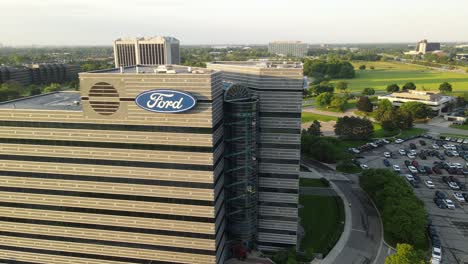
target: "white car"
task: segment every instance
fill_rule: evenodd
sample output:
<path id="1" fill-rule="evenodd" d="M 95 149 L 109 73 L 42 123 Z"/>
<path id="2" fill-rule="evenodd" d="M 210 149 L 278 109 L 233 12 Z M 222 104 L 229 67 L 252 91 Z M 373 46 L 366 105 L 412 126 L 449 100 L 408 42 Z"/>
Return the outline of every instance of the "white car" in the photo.
<path id="1" fill-rule="evenodd" d="M 416 167 L 412 166 L 408 166 L 408 170 L 409 169 L 411 173 L 418 173 L 418 171 Z"/>
<path id="2" fill-rule="evenodd" d="M 399 166 L 400 165 L 393 165 L 393 170 L 396 172 L 400 172 L 401 170 Z"/>
<path id="3" fill-rule="evenodd" d="M 455 168 L 463 169 L 463 165 L 460 163 L 452 163 L 453 166 L 455 166 Z"/>
<path id="4" fill-rule="evenodd" d="M 442 256 L 441 248 L 435 247 L 433 247 L 432 252 L 432 258 L 435 259 L 441 260 Z"/>
<path id="5" fill-rule="evenodd" d="M 460 189 L 457 183 L 453 182 L 448 182 L 448 186 L 452 189 L 454 190 L 458 190 Z"/>
<path id="6" fill-rule="evenodd" d="M 444 204 L 446 205 L 448 209 L 455 209 L 455 206 L 452 200 L 448 199 L 443 199 Z"/>
<path id="7" fill-rule="evenodd" d="M 384 157 L 387 158 L 391 158 L 391 153 L 389 152 L 384 152 Z"/>
<path id="8" fill-rule="evenodd" d="M 464 139 L 463 144 L 468 144 L 468 138 L 466 139 Z"/>
<path id="9" fill-rule="evenodd" d="M 465 202 L 465 200 L 463 196 L 460 192 L 454 192 L 453 195 L 457 201 L 458 200 L 460 202 Z"/>
<path id="10" fill-rule="evenodd" d="M 464 140 L 461 138 L 460 137 L 457 141 L 457 143 L 463 143 Z"/>
<path id="11" fill-rule="evenodd" d="M 359 152 L 361 151 L 356 148 L 350 148 L 349 150 L 354 153 L 357 154 L 361 153 Z"/>
<path id="12" fill-rule="evenodd" d="M 451 137 L 447 137 L 446 136 L 445 141 L 451 141 Z"/>
<path id="13" fill-rule="evenodd" d="M 439 145 L 435 144 L 433 144 L 432 147 L 434 149 L 439 149 Z"/>
<path id="14" fill-rule="evenodd" d="M 372 142 L 368 144 L 375 148 L 379 147 L 378 146 L 376 143 Z"/>
<path id="15" fill-rule="evenodd" d="M 451 150 L 452 149 L 450 145 L 446 144 L 445 143 L 442 147 L 447 150 Z"/>
<path id="16" fill-rule="evenodd" d="M 417 155 L 417 151 L 415 150 L 410 150 L 410 153 L 413 155 Z"/>
<path id="17" fill-rule="evenodd" d="M 404 142 L 404 140 L 402 139 L 397 139 L 396 138 L 395 143 L 400 144 Z"/>
<path id="18" fill-rule="evenodd" d="M 404 175 L 407 180 L 410 181 L 414 181 L 415 180 L 413 176 L 409 174 L 406 174 Z"/>
<path id="19" fill-rule="evenodd" d="M 460 156 L 458 152 L 454 150 L 453 149 L 452 154 L 456 157 Z"/>
<path id="20" fill-rule="evenodd" d="M 382 142 L 386 143 L 384 144 L 389 144 L 390 142 L 390 141 L 386 139 L 382 139 Z"/>
<path id="21" fill-rule="evenodd" d="M 399 152 L 399 154 L 404 155 L 406 155 L 406 151 L 404 149 L 400 149 Z"/>
<path id="22" fill-rule="evenodd" d="M 415 155 L 411 153 L 409 153 L 408 152 L 407 157 L 411 159 L 415 159 Z"/>
<path id="23" fill-rule="evenodd" d="M 435 187 L 434 183 L 430 180 L 426 180 L 425 183 L 426 186 L 430 189 L 436 188 Z"/>
<path id="24" fill-rule="evenodd" d="M 365 170 L 369 169 L 369 167 L 368 166 L 364 164 L 360 164 L 360 167 Z"/>
<path id="25" fill-rule="evenodd" d="M 433 257 L 431 258 L 429 263 L 432 264 L 440 264 L 440 262 L 441 260 Z"/>

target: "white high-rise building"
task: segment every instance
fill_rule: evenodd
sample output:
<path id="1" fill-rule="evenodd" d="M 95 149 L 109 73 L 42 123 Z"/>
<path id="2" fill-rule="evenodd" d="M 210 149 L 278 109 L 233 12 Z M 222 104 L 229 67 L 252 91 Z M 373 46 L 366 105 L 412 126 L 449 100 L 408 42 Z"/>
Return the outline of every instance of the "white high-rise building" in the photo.
<path id="1" fill-rule="evenodd" d="M 131 38 L 125 39 L 118 39 L 114 41 L 114 51 L 115 67 L 141 65 L 155 65 L 176 64 L 180 64 L 180 43 L 178 39 L 171 37 L 159 36 L 157 37 Z"/>
<path id="2" fill-rule="evenodd" d="M 300 42 L 302 41 L 275 41 L 269 43 L 268 48 L 269 53 L 284 56 L 291 56 L 300 58 L 306 56 L 307 54 L 308 49 L 308 45 L 305 43 Z"/>

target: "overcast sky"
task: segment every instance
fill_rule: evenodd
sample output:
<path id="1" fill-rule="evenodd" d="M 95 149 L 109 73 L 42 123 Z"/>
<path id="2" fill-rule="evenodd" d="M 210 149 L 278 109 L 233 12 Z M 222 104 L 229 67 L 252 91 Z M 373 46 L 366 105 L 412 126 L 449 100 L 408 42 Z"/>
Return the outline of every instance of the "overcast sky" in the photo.
<path id="1" fill-rule="evenodd" d="M 300 40 L 310 43 L 357 43 L 380 42 L 413 42 L 425 38 L 431 41 L 468 41 L 468 0 L 278 0 L 78 0 L 0 0 L 0 43 L 7 45 L 110 45 L 115 38 L 124 37 L 167 35 L 176 37 L 181 40 L 181 44 L 263 44 L 273 40 Z"/>

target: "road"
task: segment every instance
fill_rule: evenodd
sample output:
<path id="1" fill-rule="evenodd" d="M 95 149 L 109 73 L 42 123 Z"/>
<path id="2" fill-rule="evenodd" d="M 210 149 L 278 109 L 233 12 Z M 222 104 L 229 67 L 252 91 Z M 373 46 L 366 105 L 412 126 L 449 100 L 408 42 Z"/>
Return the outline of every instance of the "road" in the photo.
<path id="1" fill-rule="evenodd" d="M 308 167 L 313 168 L 314 173 L 318 173 L 331 181 L 336 188 L 338 188 L 337 193 L 344 195 L 345 200 L 345 204 L 349 206 L 347 209 L 346 221 L 350 221 L 351 227 L 346 231 L 346 227 L 342 236 L 344 240 L 340 239 L 335 247 L 324 260 L 322 263 L 351 264 L 383 264 L 388 254 L 392 252 L 383 242 L 381 222 L 377 211 L 365 192 L 358 186 L 358 175 L 344 175 L 333 170 L 316 162 L 310 161 L 301 162 Z"/>
<path id="2" fill-rule="evenodd" d="M 420 128 L 422 128 L 428 130 L 429 133 L 444 134 L 450 134 L 463 135 L 467 135 L 468 137 L 468 131 L 466 130 L 448 127 L 445 127 L 427 124 L 415 124 L 415 127 Z"/>

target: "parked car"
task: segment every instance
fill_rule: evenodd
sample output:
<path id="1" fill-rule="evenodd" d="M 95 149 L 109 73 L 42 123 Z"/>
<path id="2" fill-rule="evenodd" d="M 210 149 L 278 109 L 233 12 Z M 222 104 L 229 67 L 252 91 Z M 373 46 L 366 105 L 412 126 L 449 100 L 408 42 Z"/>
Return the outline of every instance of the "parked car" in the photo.
<path id="1" fill-rule="evenodd" d="M 458 192 L 454 192 L 453 195 L 457 201 L 458 200 L 460 202 L 465 202 L 465 199 L 463 195 L 461 194 L 463 193 Z"/>
<path id="2" fill-rule="evenodd" d="M 395 143 L 400 144 L 404 142 L 404 140 L 403 139 L 399 139 L 399 138 L 395 140 Z"/>
<path id="3" fill-rule="evenodd" d="M 369 169 L 368 165 L 364 164 L 360 164 L 360 167 L 365 170 Z"/>
<path id="4" fill-rule="evenodd" d="M 384 152 L 384 157 L 387 158 L 391 158 L 391 153 L 389 152 Z"/>
<path id="5" fill-rule="evenodd" d="M 384 144 L 389 144 L 390 142 L 390 141 L 386 139 L 382 139 L 382 142 L 386 143 Z"/>
<path id="6" fill-rule="evenodd" d="M 410 166 L 411 164 L 412 163 L 408 160 L 405 160 L 404 162 L 405 166 Z"/>
<path id="7" fill-rule="evenodd" d="M 444 192 L 437 190 L 435 193 L 435 198 L 442 199 L 446 199 L 447 197 L 447 196 Z"/>
<path id="8" fill-rule="evenodd" d="M 351 148 L 347 150 L 352 153 L 359 154 L 361 151 L 356 148 Z"/>
<path id="9" fill-rule="evenodd" d="M 399 166 L 397 165 L 393 165 L 393 170 L 396 172 L 400 172 L 401 170 Z"/>
<path id="10" fill-rule="evenodd" d="M 439 149 L 439 145 L 435 144 L 433 144 L 432 147 L 434 149 Z"/>
<path id="11" fill-rule="evenodd" d="M 432 252 L 432 258 L 435 259 L 439 260 L 439 262 L 442 258 L 442 253 L 441 248 L 439 248 L 433 247 Z"/>
<path id="12" fill-rule="evenodd" d="M 448 185 L 452 190 L 459 190 L 460 188 L 456 182 L 450 181 L 449 180 Z"/>
<path id="13" fill-rule="evenodd" d="M 412 166 L 408 166 L 408 170 L 409 169 L 411 173 L 415 174 L 418 173 L 418 169 L 417 171 L 416 167 Z"/>
<path id="14" fill-rule="evenodd" d="M 369 145 L 375 148 L 379 147 L 378 146 L 376 143 L 372 142 L 370 143 L 369 144 Z"/>
<path id="15" fill-rule="evenodd" d="M 419 142 L 421 145 L 422 146 L 426 146 L 426 142 L 423 140 L 419 140 Z"/>
<path id="16" fill-rule="evenodd" d="M 448 209 L 455 209 L 455 206 L 452 200 L 448 199 L 444 199 L 443 201 L 445 205 L 446 205 Z"/>
<path id="17" fill-rule="evenodd" d="M 414 149 L 413 150 L 417 148 L 415 144 L 414 143 L 410 143 L 410 149 Z"/>
<path id="18" fill-rule="evenodd" d="M 458 138 L 456 142 L 459 143 L 463 143 L 464 139 L 463 141 L 463 138 Z"/>
<path id="19" fill-rule="evenodd" d="M 418 167 L 419 165 L 417 161 L 415 160 L 413 160 L 411 164 L 415 167 Z"/>
<path id="20" fill-rule="evenodd" d="M 389 161 L 386 159 L 384 159 L 383 162 L 386 167 L 389 167 L 391 165 Z"/>
<path id="21" fill-rule="evenodd" d="M 414 154 L 409 153 L 408 152 L 407 157 L 411 159 L 415 159 L 415 158 Z"/>
<path id="22" fill-rule="evenodd" d="M 425 183 L 426 186 L 430 189 L 436 188 L 435 187 L 434 183 L 430 180 L 426 180 Z"/>
<path id="23" fill-rule="evenodd" d="M 399 152 L 399 154 L 404 155 L 406 155 L 406 151 L 404 149 L 400 149 Z"/>
<path id="24" fill-rule="evenodd" d="M 432 174 L 433 172 L 433 170 L 428 166 L 424 166 L 424 168 L 427 174 Z"/>
<path id="25" fill-rule="evenodd" d="M 407 180 L 410 181 L 414 181 L 415 180 L 413 176 L 410 174 L 406 174 L 404 175 Z"/>
<path id="26" fill-rule="evenodd" d="M 423 166 L 418 166 L 417 168 L 418 172 L 425 174 L 426 172 L 426 171 Z"/>
<path id="27" fill-rule="evenodd" d="M 442 172 L 438 167 L 434 166 L 432 169 L 434 173 L 438 174 L 442 174 Z"/>
<path id="28" fill-rule="evenodd" d="M 447 207 L 443 201 L 443 199 L 435 198 L 434 197 L 434 202 L 438 208 L 443 209 L 447 209 Z"/>
<path id="29" fill-rule="evenodd" d="M 419 186 L 416 181 L 409 181 L 410 185 L 414 188 L 419 188 Z"/>

